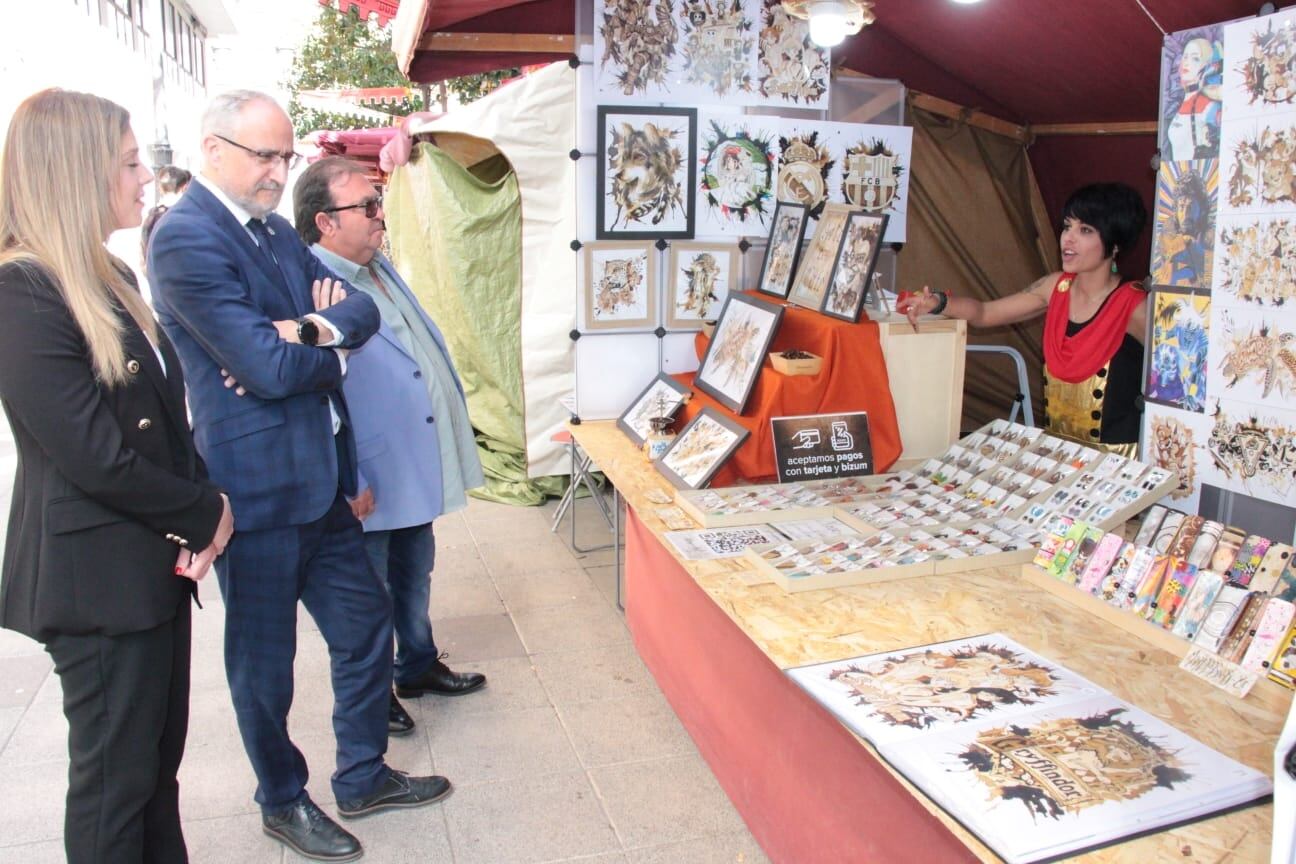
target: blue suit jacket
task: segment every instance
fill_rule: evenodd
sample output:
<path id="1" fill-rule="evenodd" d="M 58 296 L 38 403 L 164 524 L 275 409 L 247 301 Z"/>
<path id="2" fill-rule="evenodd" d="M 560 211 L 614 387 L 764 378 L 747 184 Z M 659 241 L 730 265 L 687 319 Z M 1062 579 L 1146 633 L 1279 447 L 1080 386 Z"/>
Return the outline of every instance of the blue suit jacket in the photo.
<path id="1" fill-rule="evenodd" d="M 432 522 L 444 509 L 440 451 L 436 424 L 443 420 L 434 416 L 425 381 L 413 356 L 408 352 L 392 330 L 384 322 L 375 337 L 349 356 L 344 388 L 356 434 L 361 487 L 372 487 L 376 508 L 363 524 L 366 532 L 403 528 Z M 416 310 L 442 352 L 463 398 L 463 391 L 441 333 L 388 261 L 376 258 L 390 286 L 402 291 Z"/>
<path id="2" fill-rule="evenodd" d="M 230 211 L 202 185 L 195 182 L 159 222 L 150 240 L 148 265 L 156 311 L 180 358 L 188 382 L 195 441 L 213 480 L 228 492 L 239 530 L 256 530 L 309 523 L 323 516 L 339 492 L 356 493 L 355 440 L 348 425 L 340 361 L 334 351 L 283 342 L 271 322 L 313 313 L 312 281 L 335 276 L 308 251 L 289 222 L 273 213 L 267 222 L 278 267 L 267 258 Z M 341 347 L 358 348 L 376 331 L 380 322 L 377 307 L 367 295 L 349 288 L 349 297 L 320 313 L 342 333 Z M 248 392 L 242 398 L 224 386 L 221 369 L 228 370 Z M 329 404 L 331 398 L 343 421 L 341 432 L 334 438 Z"/>

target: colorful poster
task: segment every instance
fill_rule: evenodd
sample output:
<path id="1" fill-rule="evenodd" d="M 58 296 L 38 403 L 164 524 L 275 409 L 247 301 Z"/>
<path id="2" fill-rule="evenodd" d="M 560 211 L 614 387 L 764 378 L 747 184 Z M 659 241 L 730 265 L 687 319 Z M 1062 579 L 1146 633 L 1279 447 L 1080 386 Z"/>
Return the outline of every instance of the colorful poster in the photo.
<path id="1" fill-rule="evenodd" d="M 1218 162 L 1212 159 L 1195 162 L 1162 162 L 1158 174 L 1151 272 L 1152 284 L 1209 290 L 1216 233 L 1215 205 L 1218 186 Z"/>
<path id="2" fill-rule="evenodd" d="M 1164 39 L 1162 55 L 1162 79 L 1161 155 L 1162 161 L 1178 162 L 1216 158 L 1219 152 L 1224 64 L 1222 26 L 1214 25 L 1171 34 Z"/>
<path id="3" fill-rule="evenodd" d="M 701 201 L 697 236 L 768 236 L 769 219 L 774 209 L 774 184 L 777 168 L 776 147 L 778 123 L 776 118 L 704 115 L 700 124 L 697 152 L 699 160 L 698 189 Z"/>
<path id="4" fill-rule="evenodd" d="M 1210 296 L 1159 289 L 1154 292 L 1150 313 L 1151 340 L 1149 344 L 1150 358 L 1145 389 L 1146 400 L 1199 413 L 1203 411 L 1207 394 L 1207 359 Z"/>

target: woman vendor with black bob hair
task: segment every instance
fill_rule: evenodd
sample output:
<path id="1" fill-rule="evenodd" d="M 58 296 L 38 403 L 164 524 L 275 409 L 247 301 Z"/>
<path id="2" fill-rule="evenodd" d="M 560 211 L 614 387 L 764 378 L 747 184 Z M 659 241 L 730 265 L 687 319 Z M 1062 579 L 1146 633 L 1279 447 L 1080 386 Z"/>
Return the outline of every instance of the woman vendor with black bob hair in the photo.
<path id="1" fill-rule="evenodd" d="M 986 302 L 926 288 L 905 298 L 897 306 L 913 323 L 920 314 L 942 314 L 967 321 L 973 327 L 991 327 L 1027 321 L 1044 314 L 1044 386 L 1045 428 L 1055 435 L 1126 455 L 1134 454 L 1139 436 L 1144 340 L 1147 323 L 1147 293 L 1139 282 L 1122 280 L 1114 259 L 1121 249 L 1131 248 L 1143 230 L 1147 215 L 1139 194 L 1126 184 L 1104 183 L 1084 186 L 1073 193 L 1063 208 L 1060 241 L 1062 270 L 1044 276 L 1019 293 Z"/>

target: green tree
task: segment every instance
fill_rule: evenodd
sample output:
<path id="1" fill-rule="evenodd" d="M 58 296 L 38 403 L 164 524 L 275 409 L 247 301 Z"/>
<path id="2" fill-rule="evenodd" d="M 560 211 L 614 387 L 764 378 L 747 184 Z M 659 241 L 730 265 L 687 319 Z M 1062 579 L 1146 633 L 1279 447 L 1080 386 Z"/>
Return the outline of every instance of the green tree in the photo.
<path id="1" fill-rule="evenodd" d="M 391 47 L 390 26 L 382 28 L 360 19 L 353 6 L 344 14 L 331 6 L 323 6 L 313 31 L 304 41 L 295 58 L 287 88 L 290 94 L 289 115 L 299 138 L 319 129 L 352 129 L 392 125 L 398 117 L 425 109 L 420 91 L 411 88 L 409 97 L 392 103 L 364 106 L 391 115 L 392 119 L 382 121 L 319 111 L 303 106 L 298 95 L 302 91 L 385 87 L 412 87 L 400 70 Z M 521 73 L 515 68 L 447 80 L 447 87 L 465 104 L 490 92 L 501 82 Z M 426 110 L 440 110 L 435 103 Z"/>

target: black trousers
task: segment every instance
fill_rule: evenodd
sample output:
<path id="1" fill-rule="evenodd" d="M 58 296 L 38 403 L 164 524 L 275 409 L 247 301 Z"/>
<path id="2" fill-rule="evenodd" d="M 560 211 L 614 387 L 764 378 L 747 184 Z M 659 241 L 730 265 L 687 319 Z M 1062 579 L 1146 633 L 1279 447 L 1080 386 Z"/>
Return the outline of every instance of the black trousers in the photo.
<path id="1" fill-rule="evenodd" d="M 173 620 L 147 631 L 118 635 L 56 636 L 45 644 L 62 684 L 64 711 L 69 723 L 69 786 L 66 806 L 64 840 L 68 864 L 174 864 L 188 860 L 180 823 L 177 778 L 187 731 L 190 678 L 191 600 L 186 596 Z"/>

